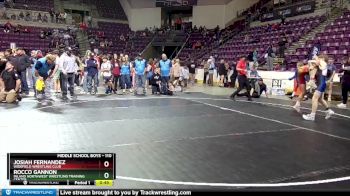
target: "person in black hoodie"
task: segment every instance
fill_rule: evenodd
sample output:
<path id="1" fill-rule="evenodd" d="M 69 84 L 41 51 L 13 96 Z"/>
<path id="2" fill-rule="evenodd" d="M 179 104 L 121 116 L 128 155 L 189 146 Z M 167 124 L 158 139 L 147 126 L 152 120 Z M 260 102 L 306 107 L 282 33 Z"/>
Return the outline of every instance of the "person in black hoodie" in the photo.
<path id="1" fill-rule="evenodd" d="M 0 52 L 0 72 L 1 74 L 4 69 L 5 71 L 5 65 L 6 67 L 7 60 L 4 53 L 2 52 Z"/>
<path id="2" fill-rule="evenodd" d="M 10 57 L 10 60 L 13 64 L 21 81 L 21 93 L 23 93 L 26 95 L 28 95 L 29 94 L 29 90 L 27 82 L 26 71 L 27 71 L 27 67 L 30 67 L 31 63 L 29 56 L 26 55 L 24 50 L 19 48 L 16 51 L 16 55 L 12 57 Z"/>
<path id="3" fill-rule="evenodd" d="M 342 103 L 338 104 L 337 107 L 343 109 L 347 107 L 348 95 L 348 94 L 350 91 L 350 58 L 349 56 L 347 62 L 343 65 L 341 70 L 339 71 L 342 72 L 343 72 L 343 76 L 341 78 L 342 96 Z"/>
<path id="4" fill-rule="evenodd" d="M 152 75 L 151 80 L 152 90 L 152 94 L 160 94 L 160 86 L 161 82 L 160 69 L 158 68 L 156 68 L 155 73 Z"/>

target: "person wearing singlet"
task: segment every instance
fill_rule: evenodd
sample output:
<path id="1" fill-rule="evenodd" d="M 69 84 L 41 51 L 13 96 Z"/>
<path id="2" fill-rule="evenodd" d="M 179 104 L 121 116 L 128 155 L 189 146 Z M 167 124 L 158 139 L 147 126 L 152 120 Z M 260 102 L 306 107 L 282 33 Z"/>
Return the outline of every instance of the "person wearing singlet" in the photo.
<path id="1" fill-rule="evenodd" d="M 297 112 L 300 112 L 301 101 L 303 101 L 303 99 L 306 93 L 306 80 L 305 78 L 309 71 L 308 65 L 305 65 L 301 62 L 299 62 L 297 66 L 297 74 L 296 78 L 298 86 L 299 94 L 296 103 L 293 107 Z"/>
<path id="2" fill-rule="evenodd" d="M 315 56 L 314 60 L 309 61 L 309 65 L 310 73 L 313 69 L 315 72 L 316 86 L 316 90 L 314 93 L 312 100 L 312 110 L 310 114 L 307 114 L 303 115 L 304 120 L 313 121 L 315 120 L 316 112 L 317 112 L 318 104 L 320 103 L 326 108 L 325 113 L 326 111 L 326 116 L 325 118 L 326 120 L 330 118 L 334 113 L 329 107 L 327 102 L 323 99 L 323 96 L 326 90 L 327 85 L 326 83 L 327 71 L 328 57 L 325 55 Z"/>

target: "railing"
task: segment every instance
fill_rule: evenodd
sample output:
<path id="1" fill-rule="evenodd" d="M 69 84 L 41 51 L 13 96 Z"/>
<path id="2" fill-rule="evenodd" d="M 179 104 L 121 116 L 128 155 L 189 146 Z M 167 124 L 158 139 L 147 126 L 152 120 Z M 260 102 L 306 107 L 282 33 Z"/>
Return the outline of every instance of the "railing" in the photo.
<path id="1" fill-rule="evenodd" d="M 191 35 L 189 33 L 188 35 L 185 42 L 184 42 L 182 46 L 178 52 L 175 58 L 178 58 L 178 56 L 182 51 L 183 49 L 186 45 Z"/>
<path id="2" fill-rule="evenodd" d="M 156 37 L 156 34 L 155 36 L 154 34 L 152 39 L 143 50 L 141 53 L 143 56 L 144 53 L 150 46 Z"/>
<path id="3" fill-rule="evenodd" d="M 215 50 L 216 50 L 221 46 L 225 44 L 234 37 L 241 33 L 245 31 L 249 25 L 245 25 L 243 29 L 239 29 L 231 33 L 225 37 L 223 39 L 221 43 L 217 44 L 214 45 L 209 48 L 208 47 L 209 53 L 210 53 L 214 51 Z M 203 57 L 207 52 L 205 51 L 203 52 L 198 54 L 192 59 L 199 59 Z"/>

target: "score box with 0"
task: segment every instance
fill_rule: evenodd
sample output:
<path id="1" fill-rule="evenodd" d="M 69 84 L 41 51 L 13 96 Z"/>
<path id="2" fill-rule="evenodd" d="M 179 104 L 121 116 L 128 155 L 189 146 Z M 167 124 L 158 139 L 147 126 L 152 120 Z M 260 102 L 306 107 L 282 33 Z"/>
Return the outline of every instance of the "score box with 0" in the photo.
<path id="1" fill-rule="evenodd" d="M 116 155 L 113 153 L 60 153 L 56 154 L 50 153 L 16 153 L 14 154 L 8 154 L 8 177 L 11 185 L 42 185 L 65 184 L 65 182 L 72 182 L 68 184 L 74 185 L 73 181 L 84 181 L 95 182 L 97 180 L 102 180 L 106 181 L 104 184 L 109 185 L 115 178 L 115 163 Z"/>

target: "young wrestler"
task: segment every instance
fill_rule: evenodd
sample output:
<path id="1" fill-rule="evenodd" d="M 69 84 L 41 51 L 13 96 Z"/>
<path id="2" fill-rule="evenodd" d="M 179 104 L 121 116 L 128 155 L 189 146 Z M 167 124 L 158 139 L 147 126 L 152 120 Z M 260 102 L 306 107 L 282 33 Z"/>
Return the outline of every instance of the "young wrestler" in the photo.
<path id="1" fill-rule="evenodd" d="M 313 58 L 316 60 L 313 60 L 309 61 L 310 76 L 315 79 L 316 85 L 316 90 L 313 95 L 312 100 L 312 110 L 310 114 L 303 115 L 304 120 L 313 121 L 315 120 L 316 112 L 318 107 L 318 103 L 321 103 L 326 109 L 326 115 L 325 119 L 329 119 L 334 113 L 329 107 L 327 103 L 323 98 L 323 95 L 326 89 L 327 66 L 328 61 L 328 57 L 324 55 L 320 55 L 320 56 Z"/>

